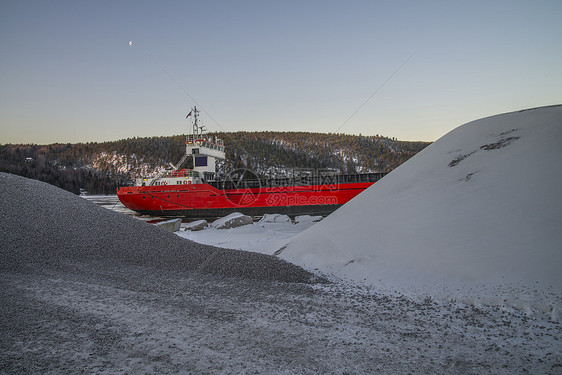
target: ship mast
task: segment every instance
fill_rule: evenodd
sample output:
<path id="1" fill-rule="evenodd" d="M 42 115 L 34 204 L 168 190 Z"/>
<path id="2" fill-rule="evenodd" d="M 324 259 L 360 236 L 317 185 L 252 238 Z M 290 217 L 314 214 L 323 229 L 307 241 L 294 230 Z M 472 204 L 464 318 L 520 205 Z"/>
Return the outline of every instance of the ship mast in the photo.
<path id="1" fill-rule="evenodd" d="M 186 117 L 187 118 L 193 115 L 193 119 L 194 119 L 192 127 L 192 134 L 186 137 L 186 141 L 191 141 L 192 142 L 196 140 L 204 138 L 205 126 L 203 125 L 199 126 L 199 121 L 198 116 L 200 112 L 199 109 L 198 111 L 195 105 Z"/>
<path id="2" fill-rule="evenodd" d="M 208 137 L 205 133 L 205 126 L 199 124 L 198 116 L 200 111 L 194 106 L 190 113 L 186 117 L 193 115 L 193 119 L 192 134 L 187 134 L 186 152 L 182 161 L 190 155 L 193 159 L 193 171 L 201 173 L 204 180 L 214 180 L 216 173 L 216 160 L 225 160 L 225 147 L 223 141 L 215 136 Z"/>
<path id="3" fill-rule="evenodd" d="M 195 105 L 190 113 L 191 115 L 192 113 L 194 118 L 193 127 L 193 134 L 195 138 L 195 139 L 199 138 L 200 132 L 199 134 L 198 117 L 199 112 L 197 109 Z"/>

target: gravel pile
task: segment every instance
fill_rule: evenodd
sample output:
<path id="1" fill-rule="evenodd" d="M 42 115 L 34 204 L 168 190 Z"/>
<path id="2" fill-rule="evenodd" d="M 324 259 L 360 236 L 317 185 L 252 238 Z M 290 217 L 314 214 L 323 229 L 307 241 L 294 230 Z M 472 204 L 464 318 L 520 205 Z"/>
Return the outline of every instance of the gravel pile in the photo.
<path id="1" fill-rule="evenodd" d="M 498 308 L 468 306 L 459 302 L 445 302 L 432 299 L 414 300 L 392 291 L 383 294 L 371 289 L 338 282 L 321 284 L 270 282 L 266 280 L 308 281 L 312 276 L 297 267 L 266 255 L 220 249 L 193 243 L 138 220 L 96 206 L 83 199 L 42 183 L 0 173 L 0 374 L 350 374 L 559 374 L 562 367 L 562 353 L 560 349 L 561 325 L 548 314 L 528 314 L 505 306 Z"/>
<path id="2" fill-rule="evenodd" d="M 297 266 L 274 257 L 262 254 L 225 249 L 195 243 L 136 219 L 104 209 L 77 196 L 48 184 L 0 172 L 0 270 L 24 270 L 29 267 L 63 265 L 78 261 L 97 261 L 128 264 L 138 266 L 155 267 L 168 270 L 191 271 L 222 276 L 286 282 L 310 283 L 315 276 Z"/>

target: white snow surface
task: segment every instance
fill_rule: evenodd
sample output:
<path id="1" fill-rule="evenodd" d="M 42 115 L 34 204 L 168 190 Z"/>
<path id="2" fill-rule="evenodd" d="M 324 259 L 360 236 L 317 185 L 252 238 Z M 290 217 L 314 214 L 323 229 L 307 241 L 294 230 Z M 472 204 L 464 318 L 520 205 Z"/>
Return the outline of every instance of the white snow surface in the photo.
<path id="1" fill-rule="evenodd" d="M 233 226 L 237 227 L 243 225 L 246 220 L 249 222 L 251 221 L 249 217 L 238 212 L 233 213 L 228 215 L 224 217 L 218 219 L 212 222 L 210 226 L 217 229 L 221 229 L 228 228 L 232 226 L 232 224 L 237 223 Z"/>
<path id="2" fill-rule="evenodd" d="M 559 309 L 562 291 L 562 200 L 560 196 L 562 183 L 562 106 L 552 106 L 499 115 L 467 123 L 445 135 L 321 222 L 291 239 L 279 255 L 285 260 L 341 278 L 387 289 L 417 294 L 440 295 L 478 304 L 505 304 L 551 311 Z"/>
<path id="3" fill-rule="evenodd" d="M 288 242 L 292 237 L 316 224 L 313 220 L 319 220 L 319 217 L 305 216 L 299 217 L 299 221 L 294 224 L 290 221 L 284 221 L 285 215 L 266 215 L 265 218 L 256 223 L 228 229 L 221 229 L 211 226 L 199 231 L 194 231 L 186 230 L 175 233 L 179 236 L 200 243 L 225 248 L 248 251 L 271 255 Z"/>
<path id="4" fill-rule="evenodd" d="M 291 220 L 289 216 L 281 214 L 265 214 L 259 221 L 259 223 L 287 223 L 291 222 Z"/>

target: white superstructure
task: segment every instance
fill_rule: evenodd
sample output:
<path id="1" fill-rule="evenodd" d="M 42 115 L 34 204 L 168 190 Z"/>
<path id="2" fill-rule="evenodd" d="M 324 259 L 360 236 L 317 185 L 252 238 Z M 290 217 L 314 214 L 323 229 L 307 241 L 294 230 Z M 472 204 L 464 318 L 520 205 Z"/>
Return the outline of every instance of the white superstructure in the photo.
<path id="1" fill-rule="evenodd" d="M 199 125 L 198 120 L 199 110 L 194 106 L 190 113 L 185 118 L 193 116 L 193 133 L 186 136 L 186 153 L 175 166 L 170 163 L 173 169 L 169 170 L 165 170 L 162 174 L 154 178 L 137 179 L 137 185 L 144 186 L 172 185 L 195 184 L 215 180 L 216 176 L 216 160 L 225 160 L 225 149 L 224 142 L 219 138 L 206 135 L 204 127 Z M 180 169 L 183 163 L 191 157 L 192 161 L 192 169 Z"/>

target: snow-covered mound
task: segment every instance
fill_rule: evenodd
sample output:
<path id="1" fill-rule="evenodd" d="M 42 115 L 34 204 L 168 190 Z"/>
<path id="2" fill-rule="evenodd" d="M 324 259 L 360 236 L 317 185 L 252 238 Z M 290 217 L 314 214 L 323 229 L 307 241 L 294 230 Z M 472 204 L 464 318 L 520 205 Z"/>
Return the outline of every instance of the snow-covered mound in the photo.
<path id="1" fill-rule="evenodd" d="M 285 248 L 278 252 L 281 257 L 294 263 L 349 279 L 392 288 L 413 289 L 422 292 L 446 289 L 450 291 L 495 291 L 497 296 L 515 295 L 519 298 L 527 298 L 537 291 L 560 298 L 562 292 L 562 106 L 553 106 L 499 115 L 471 122 L 457 128 L 435 142 L 320 223 L 293 238 Z"/>
<path id="2" fill-rule="evenodd" d="M 217 229 L 227 229 L 234 228 L 246 225 L 249 225 L 253 223 L 253 221 L 251 217 L 238 212 L 233 213 L 228 215 L 224 217 L 218 219 L 214 221 L 210 226 Z"/>

